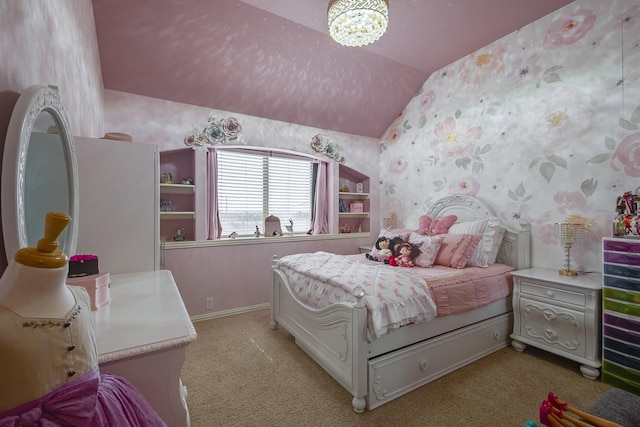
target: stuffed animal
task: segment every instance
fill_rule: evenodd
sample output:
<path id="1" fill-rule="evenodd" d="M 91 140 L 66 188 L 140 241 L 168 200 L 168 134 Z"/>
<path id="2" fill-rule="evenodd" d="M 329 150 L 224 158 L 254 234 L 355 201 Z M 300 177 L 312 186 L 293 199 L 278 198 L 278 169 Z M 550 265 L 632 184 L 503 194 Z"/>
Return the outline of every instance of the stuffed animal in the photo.
<path id="1" fill-rule="evenodd" d="M 391 259 L 398 255 L 395 249 L 399 244 L 403 242 L 402 238 L 397 236 L 392 238 L 386 237 L 379 237 L 374 245 L 378 252 L 373 255 L 370 253 L 365 254 L 366 258 L 370 260 L 375 261 L 383 262 L 388 265 Z"/>
<path id="2" fill-rule="evenodd" d="M 389 237 L 379 237 L 375 242 L 374 246 L 378 251 L 377 255 L 372 255 L 369 253 L 366 254 L 366 258 L 373 261 L 377 261 L 384 262 L 391 256 L 390 241 Z"/>
<path id="3" fill-rule="evenodd" d="M 395 250 L 396 254 L 393 258 L 393 263 L 390 259 L 389 265 L 397 266 L 402 267 L 414 267 L 414 259 L 418 254 L 419 249 L 417 246 L 413 245 L 408 242 L 403 241 L 395 246 Z"/>

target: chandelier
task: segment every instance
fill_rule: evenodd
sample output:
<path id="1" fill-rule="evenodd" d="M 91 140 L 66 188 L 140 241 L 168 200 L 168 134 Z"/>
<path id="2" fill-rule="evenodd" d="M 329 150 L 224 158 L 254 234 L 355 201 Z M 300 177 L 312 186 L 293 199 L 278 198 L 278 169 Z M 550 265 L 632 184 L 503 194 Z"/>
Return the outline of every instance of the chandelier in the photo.
<path id="1" fill-rule="evenodd" d="M 376 41 L 385 33 L 388 23 L 388 6 L 386 0 L 334 0 L 330 5 L 328 11 L 328 20 L 329 32 L 332 38 L 337 42 L 345 46 L 362 46 L 370 44 Z"/>

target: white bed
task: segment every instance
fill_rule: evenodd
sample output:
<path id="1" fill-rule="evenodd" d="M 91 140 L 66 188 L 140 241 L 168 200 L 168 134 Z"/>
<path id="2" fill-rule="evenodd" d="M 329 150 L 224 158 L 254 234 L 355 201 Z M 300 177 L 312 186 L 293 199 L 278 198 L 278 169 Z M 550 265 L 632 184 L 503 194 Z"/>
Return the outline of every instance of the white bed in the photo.
<path id="1" fill-rule="evenodd" d="M 358 413 L 378 407 L 423 385 L 508 345 L 513 322 L 511 295 L 466 313 L 437 317 L 426 322 L 403 326 L 373 340 L 368 339 L 367 310 L 360 296 L 355 303 L 336 303 L 321 309 L 311 307 L 298 298 L 285 274 L 277 265 L 277 258 L 274 256 L 271 313 L 271 327 L 275 329 L 280 325 L 295 337 L 296 343 L 353 396 L 352 402 L 354 410 Z M 455 214 L 460 222 L 494 217 L 494 213 L 476 198 L 462 195 L 456 195 L 441 199 L 434 204 L 426 214 L 433 218 L 440 218 Z M 530 239 L 528 227 L 517 230 L 507 229 L 495 261 L 521 270 L 530 266 Z"/>

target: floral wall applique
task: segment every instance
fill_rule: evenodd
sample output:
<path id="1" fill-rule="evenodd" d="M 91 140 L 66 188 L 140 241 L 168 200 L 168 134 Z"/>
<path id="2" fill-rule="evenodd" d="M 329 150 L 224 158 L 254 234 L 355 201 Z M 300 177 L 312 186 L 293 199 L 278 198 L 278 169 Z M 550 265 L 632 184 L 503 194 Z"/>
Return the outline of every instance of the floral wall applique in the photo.
<path id="1" fill-rule="evenodd" d="M 244 144 L 244 140 L 241 134 L 242 127 L 236 118 L 232 117 L 228 117 L 223 119 L 218 119 L 213 115 L 208 118 L 208 124 L 201 130 L 197 130 L 192 134 L 185 137 L 184 141 L 185 145 L 193 148 L 194 150 L 199 149 L 206 151 L 210 148 L 218 144 L 225 144 L 231 142 Z"/>
<path id="2" fill-rule="evenodd" d="M 318 134 L 313 137 L 311 142 L 311 146 L 314 151 L 323 155 L 340 163 L 344 163 L 345 159 L 343 155 L 341 155 L 338 145 L 331 142 L 327 136 L 320 134 Z"/>
<path id="3" fill-rule="evenodd" d="M 553 224 L 573 214 L 593 223 L 589 236 L 576 252 L 576 267 L 600 265 L 600 237 L 610 234 L 616 197 L 624 191 L 637 189 L 640 185 L 640 45 L 640 2 L 636 0 L 615 0 L 605 3 L 594 0 L 578 0 L 432 73 L 409 103 L 389 127 L 380 140 L 381 215 L 398 212 L 397 225 L 410 227 L 433 201 L 451 194 L 477 195 L 513 228 L 523 219 L 532 225 L 532 249 L 535 266 L 551 265 L 560 254 L 552 232 Z"/>

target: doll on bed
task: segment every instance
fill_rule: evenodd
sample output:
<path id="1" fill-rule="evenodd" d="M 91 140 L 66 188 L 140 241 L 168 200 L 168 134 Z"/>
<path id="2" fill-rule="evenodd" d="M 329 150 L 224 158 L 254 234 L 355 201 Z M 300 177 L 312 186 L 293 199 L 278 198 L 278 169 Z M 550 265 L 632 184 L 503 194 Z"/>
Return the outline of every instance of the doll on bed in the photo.
<path id="1" fill-rule="evenodd" d="M 395 246 L 393 251 L 396 255 L 389 260 L 389 265 L 401 267 L 414 267 L 414 259 L 418 254 L 419 249 L 417 246 L 413 245 L 408 242 L 402 241 Z"/>
<path id="2" fill-rule="evenodd" d="M 398 255 L 398 254 L 393 251 L 395 247 L 403 241 L 400 237 L 395 237 L 391 238 L 387 237 L 379 237 L 376 241 L 374 245 L 378 252 L 375 256 L 370 253 L 365 254 L 366 258 L 370 260 L 375 261 L 383 262 L 388 265 L 391 259 Z"/>

